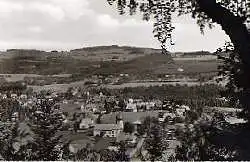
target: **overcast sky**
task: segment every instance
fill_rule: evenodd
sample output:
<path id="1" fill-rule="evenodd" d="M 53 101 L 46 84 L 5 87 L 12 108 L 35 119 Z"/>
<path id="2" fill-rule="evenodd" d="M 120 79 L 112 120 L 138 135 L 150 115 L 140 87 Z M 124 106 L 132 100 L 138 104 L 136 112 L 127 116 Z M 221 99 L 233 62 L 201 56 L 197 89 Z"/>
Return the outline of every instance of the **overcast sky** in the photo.
<path id="1" fill-rule="evenodd" d="M 47 50 L 68 50 L 87 46 L 108 45 L 116 44 L 119 45 L 124 45 L 146 47 L 160 48 L 159 42 L 153 37 L 152 30 L 152 22 L 146 22 L 141 20 L 139 16 L 119 16 L 115 8 L 108 5 L 106 0 L 0 0 L 0 49 L 3 50 L 11 48 L 29 48 Z M 171 51 L 185 51 L 206 50 L 213 51 L 217 48 L 223 45 L 228 38 L 219 26 L 205 32 L 205 35 L 201 35 L 198 27 L 192 19 L 188 16 L 180 18 L 174 20 L 175 27 L 174 38 L 175 45 L 168 49 Z"/>

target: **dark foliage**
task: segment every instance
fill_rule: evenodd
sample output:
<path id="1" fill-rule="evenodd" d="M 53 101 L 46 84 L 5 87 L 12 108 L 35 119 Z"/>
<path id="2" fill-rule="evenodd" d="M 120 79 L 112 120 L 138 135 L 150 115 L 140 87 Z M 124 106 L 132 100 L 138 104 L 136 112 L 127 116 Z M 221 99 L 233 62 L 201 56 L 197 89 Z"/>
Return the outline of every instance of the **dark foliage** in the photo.
<path id="1" fill-rule="evenodd" d="M 127 133 L 133 133 L 135 129 L 133 124 L 129 123 L 130 122 L 125 122 L 124 127 L 124 132 Z"/>
<path id="2" fill-rule="evenodd" d="M 164 128 L 159 124 L 158 120 L 157 120 L 153 118 L 150 122 L 151 122 L 150 125 L 149 129 L 147 133 L 147 137 L 145 141 L 145 148 L 148 152 L 149 156 L 149 160 L 154 161 L 163 160 L 163 153 L 166 149 L 167 148 L 167 144 L 164 137 L 163 130 Z"/>

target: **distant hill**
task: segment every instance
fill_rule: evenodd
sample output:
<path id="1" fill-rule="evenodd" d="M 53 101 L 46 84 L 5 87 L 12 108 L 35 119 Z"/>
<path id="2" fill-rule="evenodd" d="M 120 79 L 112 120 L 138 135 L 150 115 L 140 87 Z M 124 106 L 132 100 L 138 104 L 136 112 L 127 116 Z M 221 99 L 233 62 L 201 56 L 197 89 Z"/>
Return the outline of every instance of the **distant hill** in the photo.
<path id="1" fill-rule="evenodd" d="M 101 51 L 105 53 L 118 53 L 119 55 L 119 52 L 134 54 L 139 53 L 137 54 L 144 53 L 161 53 L 161 49 L 146 48 L 136 47 L 124 46 L 112 45 L 110 46 L 97 46 L 81 48 L 80 49 L 76 49 L 69 51 L 72 53 L 78 53 L 80 54 L 82 52 L 99 52 Z"/>
<path id="2" fill-rule="evenodd" d="M 138 57 L 139 57 L 151 54 L 160 54 L 162 53 L 161 49 L 143 48 L 135 47 L 121 46 L 114 45 L 110 46 L 105 46 L 87 47 L 79 49 L 71 50 L 70 53 L 71 56 L 78 59 L 92 61 L 126 61 L 134 59 Z"/>
<path id="3" fill-rule="evenodd" d="M 218 62 L 213 60 L 199 61 L 195 60 L 181 61 L 183 60 L 174 61 L 171 56 L 172 54 L 167 55 L 162 53 L 160 49 L 145 48 L 122 46 L 113 45 L 111 46 L 105 46 L 89 47 L 60 52 L 54 51 L 49 52 L 36 50 L 12 49 L 8 50 L 5 52 L 1 52 L 0 57 L 0 73 L 38 74 L 44 74 L 48 75 L 57 74 L 76 74 L 84 76 L 90 76 L 96 74 L 114 74 L 127 73 L 135 75 L 142 76 L 150 74 L 154 75 L 163 74 L 180 74 L 185 75 L 189 73 L 203 73 L 216 72 L 217 68 Z M 212 54 L 208 52 L 200 51 L 199 52 L 179 53 L 180 54 L 191 57 L 195 57 L 198 55 L 202 55 L 207 56 Z M 178 71 L 181 67 L 185 71 Z"/>

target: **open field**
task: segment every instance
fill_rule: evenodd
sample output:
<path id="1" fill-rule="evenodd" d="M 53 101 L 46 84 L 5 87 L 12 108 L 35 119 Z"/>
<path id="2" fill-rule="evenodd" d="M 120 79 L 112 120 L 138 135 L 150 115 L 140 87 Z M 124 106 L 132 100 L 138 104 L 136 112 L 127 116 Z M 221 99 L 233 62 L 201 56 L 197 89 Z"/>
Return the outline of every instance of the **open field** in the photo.
<path id="1" fill-rule="evenodd" d="M 175 86 L 178 85 L 186 86 L 184 85 L 191 87 L 191 86 L 195 86 L 207 84 L 214 84 L 212 83 L 202 83 L 202 84 L 199 82 L 185 82 L 181 81 L 183 82 L 142 82 L 130 83 L 126 83 L 118 85 L 102 85 L 101 87 L 105 88 L 114 89 L 121 89 L 126 88 L 130 87 L 128 88 L 139 87 L 151 87 L 156 86 L 171 85 Z"/>
<path id="2" fill-rule="evenodd" d="M 48 89 L 52 88 L 58 91 L 65 91 L 68 87 L 77 86 L 84 86 L 86 78 L 96 80 L 93 76 L 103 76 L 105 80 L 108 76 L 112 80 L 119 80 L 119 83 L 115 85 L 109 82 L 101 85 L 101 86 L 110 88 L 138 87 L 143 86 L 147 87 L 151 86 L 172 85 L 178 84 L 192 86 L 200 84 L 199 79 L 203 79 L 204 84 L 210 80 L 209 84 L 214 83 L 213 79 L 217 74 L 217 66 L 221 64 L 219 60 L 215 59 L 215 55 L 205 52 L 186 53 L 179 55 L 161 54 L 161 50 L 155 49 L 130 47 L 108 46 L 101 46 L 99 47 L 93 47 L 78 49 L 66 52 L 49 52 L 33 50 L 9 50 L 0 54 L 0 78 L 8 82 L 24 81 L 35 90 Z M 180 81 L 181 78 L 195 79 L 197 81 Z M 140 82 L 140 80 L 153 80 L 153 82 Z M 166 79 L 172 82 L 162 82 L 162 80 Z M 126 73 L 129 77 L 120 77 Z M 176 82 L 173 81 L 177 78 Z"/>
<path id="3" fill-rule="evenodd" d="M 53 84 L 41 86 L 37 86 L 31 85 L 33 86 L 27 86 L 31 88 L 32 88 L 34 92 L 38 92 L 44 90 L 46 91 L 49 90 L 53 92 L 64 93 L 71 87 L 85 87 L 84 85 L 86 81 L 77 81 L 79 82 L 74 82 L 67 84 Z"/>
<path id="4" fill-rule="evenodd" d="M 30 78 L 34 78 L 45 77 L 44 75 L 30 74 L 0 74 L 0 77 L 5 79 L 8 82 L 12 82 L 23 81 L 26 77 Z M 63 78 L 67 78 L 73 76 L 70 74 L 60 74 L 56 75 L 46 75 L 46 77 L 54 77 Z"/>
<path id="5" fill-rule="evenodd" d="M 9 74 L 9 73 L 26 74 L 52 75 L 59 74 L 80 74 L 86 76 L 96 74 L 110 74 L 129 73 L 138 75 L 153 74 L 180 74 L 195 73 L 212 72 L 217 71 L 218 60 L 214 59 L 198 59 L 194 52 L 194 57 L 190 54 L 184 57 L 175 57 L 173 58 L 169 55 L 165 55 L 161 54 L 161 50 L 128 47 L 108 46 L 106 47 L 98 47 L 86 48 L 64 52 L 53 53 L 41 51 L 29 50 L 11 50 L 7 52 L 2 52 L 0 56 L 0 73 Z M 203 58 L 214 58 L 214 55 L 207 55 Z M 184 71 L 181 72 L 177 69 L 181 67 Z"/>

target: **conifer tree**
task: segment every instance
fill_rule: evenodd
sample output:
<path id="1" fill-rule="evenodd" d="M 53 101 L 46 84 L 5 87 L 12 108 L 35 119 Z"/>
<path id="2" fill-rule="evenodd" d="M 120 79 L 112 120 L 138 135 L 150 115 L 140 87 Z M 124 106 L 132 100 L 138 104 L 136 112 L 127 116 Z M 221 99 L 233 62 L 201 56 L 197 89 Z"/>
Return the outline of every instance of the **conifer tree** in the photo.
<path id="1" fill-rule="evenodd" d="M 63 141 L 61 141 L 61 135 L 58 134 L 60 129 L 62 128 L 63 120 L 62 115 L 59 111 L 55 106 L 53 101 L 50 101 L 46 99 L 41 99 L 41 102 L 36 104 L 33 108 L 33 112 L 31 122 L 31 128 L 34 133 L 34 141 L 30 146 L 31 151 L 32 149 L 32 153 L 29 158 L 29 160 L 42 160 L 46 161 L 50 160 L 52 161 L 56 160 L 60 160 L 62 159 L 63 149 Z"/>

